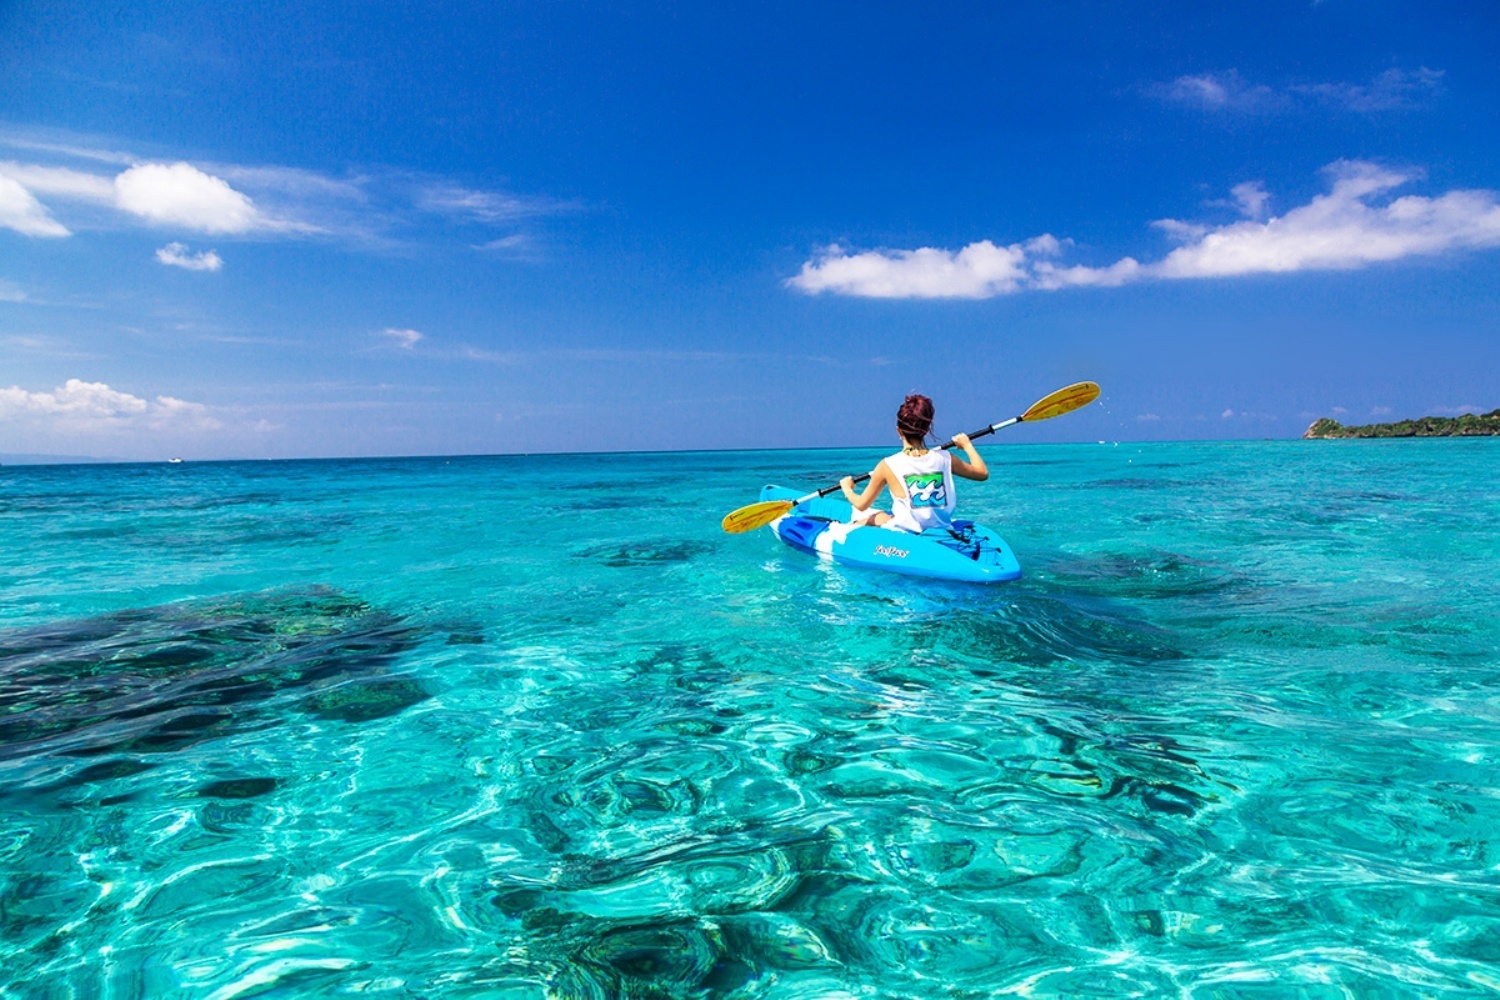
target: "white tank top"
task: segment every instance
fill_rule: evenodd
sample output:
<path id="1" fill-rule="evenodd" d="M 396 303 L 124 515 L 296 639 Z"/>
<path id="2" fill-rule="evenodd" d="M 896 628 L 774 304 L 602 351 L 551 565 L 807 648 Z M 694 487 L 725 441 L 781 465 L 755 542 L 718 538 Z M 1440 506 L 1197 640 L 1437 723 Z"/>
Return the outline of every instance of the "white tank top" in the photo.
<path id="1" fill-rule="evenodd" d="M 918 458 L 900 452 L 885 459 L 887 465 L 904 487 L 905 497 L 896 496 L 896 491 L 892 490 L 893 506 L 892 519 L 882 526 L 916 534 L 928 528 L 949 526 L 956 504 L 952 472 L 952 455 L 946 451 L 934 448 Z"/>

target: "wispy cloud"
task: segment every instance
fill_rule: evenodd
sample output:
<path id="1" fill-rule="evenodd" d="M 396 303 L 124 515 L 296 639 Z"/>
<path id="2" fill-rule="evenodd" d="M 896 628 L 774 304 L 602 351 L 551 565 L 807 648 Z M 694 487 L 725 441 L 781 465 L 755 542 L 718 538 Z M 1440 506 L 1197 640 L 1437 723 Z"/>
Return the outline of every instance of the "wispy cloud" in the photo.
<path id="1" fill-rule="evenodd" d="M 0 143 L 11 148 L 75 159 L 125 166 L 138 162 L 140 158 L 132 154 L 120 151 L 102 149 L 85 142 L 40 139 L 18 134 L 2 134 L 0 138 Z"/>
<path id="2" fill-rule="evenodd" d="M 1413 71 L 1392 68 L 1380 73 L 1369 84 L 1325 83 L 1291 86 L 1292 92 L 1318 100 L 1337 108 L 1367 114 L 1420 107 L 1442 91 L 1442 72 L 1423 67 Z"/>
<path id="3" fill-rule="evenodd" d="M 1276 86 L 1249 82 L 1236 70 L 1180 76 L 1169 83 L 1147 87 L 1148 93 L 1169 103 L 1217 114 L 1267 114 L 1320 108 L 1363 114 L 1371 114 L 1417 108 L 1426 104 L 1442 92 L 1442 72 L 1422 67 L 1415 70 L 1392 68 L 1379 73 L 1367 83 L 1333 82 L 1291 82 Z"/>
<path id="4" fill-rule="evenodd" d="M 503 191 L 470 189 L 450 182 L 437 182 L 423 187 L 417 193 L 416 206 L 425 211 L 490 224 L 513 222 L 524 218 L 555 214 L 577 208 L 572 203 L 536 196 L 523 196 Z"/>
<path id="5" fill-rule="evenodd" d="M 482 244 L 475 245 L 475 249 L 487 251 L 505 251 L 510 252 L 524 250 L 529 242 L 528 237 L 523 234 L 514 234 L 488 241 Z"/>
<path id="6" fill-rule="evenodd" d="M 412 350 L 417 343 L 425 339 L 424 334 L 414 329 L 404 328 L 386 328 L 380 331 L 378 335 L 387 338 L 397 347 L 404 350 Z"/>
<path id="7" fill-rule="evenodd" d="M 115 198 L 115 188 L 111 177 L 65 167 L 51 166 L 6 161 L 0 163 L 0 175 L 15 181 L 35 195 L 52 196 L 83 200 L 112 206 Z"/>
<path id="8" fill-rule="evenodd" d="M 68 341 L 54 336 L 29 334 L 9 334 L 0 336 L 0 345 L 13 352 L 22 352 L 55 361 L 101 361 L 101 355 L 93 352 L 81 350 L 74 346 Z"/>
<path id="9" fill-rule="evenodd" d="M 1275 218 L 1251 218 L 1216 226 L 1167 219 L 1152 224 L 1182 244 L 1157 261 L 1146 264 L 1127 256 L 1108 266 L 1065 265 L 1056 261 L 1068 244 L 1049 235 L 1003 247 L 985 239 L 956 251 L 928 248 L 850 253 L 838 246 L 829 247 L 804 264 L 786 285 L 812 295 L 823 292 L 867 298 L 985 298 L 1030 290 L 1117 286 L 1147 279 L 1211 278 L 1318 270 L 1351 270 L 1414 256 L 1500 246 L 1500 201 L 1491 190 L 1454 190 L 1437 197 L 1410 195 L 1382 201 L 1392 190 L 1416 179 L 1416 172 L 1398 171 L 1359 161 L 1341 161 L 1325 168 L 1330 191 Z M 1259 184 L 1236 186 L 1233 196 L 1243 215 L 1259 216 L 1270 197 Z"/>
<path id="10" fill-rule="evenodd" d="M 138 426 L 150 429 L 162 429 L 169 426 L 214 431 L 222 426 L 205 405 L 166 396 L 157 396 L 153 402 L 113 388 L 103 382 L 87 382 L 74 378 L 50 392 L 30 392 L 15 386 L 0 389 L 0 421 L 43 423 L 53 428 L 74 432 Z"/>
<path id="11" fill-rule="evenodd" d="M 537 241 L 531 234 L 519 232 L 471 245 L 475 250 L 510 261 L 523 262 L 537 262 L 543 260 L 546 255 L 537 245 Z"/>
<path id="12" fill-rule="evenodd" d="M 27 301 L 28 297 L 25 291 L 20 287 L 11 282 L 4 280 L 0 280 L 0 302 L 22 302 Z"/>
<path id="13" fill-rule="evenodd" d="M 1170 83 L 1149 88 L 1151 93 L 1169 102 L 1213 112 L 1261 112 L 1287 107 L 1290 103 L 1288 95 L 1263 84 L 1251 84 L 1243 79 L 1236 69 L 1223 72 L 1181 76 Z"/>
<path id="14" fill-rule="evenodd" d="M 367 188 L 373 178 L 367 176 L 335 177 L 300 168 L 276 166 L 254 166 L 231 164 L 206 164 L 205 169 L 234 183 L 265 193 L 276 192 L 300 199 L 341 201 L 364 204 L 370 200 Z"/>
<path id="15" fill-rule="evenodd" d="M 133 155 L 89 146 L 88 141 L 38 141 L 0 129 L 0 146 L 18 154 L 0 161 L 0 226 L 34 237 L 65 237 L 82 230 L 138 226 L 249 239 L 324 238 L 363 248 L 386 248 L 414 239 L 431 238 L 436 225 L 467 228 L 464 242 L 514 258 L 526 255 L 530 236 L 514 232 L 516 222 L 577 211 L 578 204 L 548 197 L 461 185 L 443 178 L 383 169 L 337 176 L 290 166 L 216 163 Z M 476 243 L 473 227 L 510 227 L 510 234 L 481 233 Z"/>
<path id="16" fill-rule="evenodd" d="M 203 271 L 216 272 L 222 268 L 224 262 L 215 251 L 209 250 L 194 254 L 183 243 L 173 242 L 157 250 L 155 255 L 158 261 L 165 265 L 177 267 L 191 271 Z"/>
<path id="17" fill-rule="evenodd" d="M 486 363 L 513 364 L 517 363 L 521 356 L 516 352 L 504 352 L 470 346 L 463 346 L 458 349 L 457 356 L 464 360 L 478 361 Z"/>

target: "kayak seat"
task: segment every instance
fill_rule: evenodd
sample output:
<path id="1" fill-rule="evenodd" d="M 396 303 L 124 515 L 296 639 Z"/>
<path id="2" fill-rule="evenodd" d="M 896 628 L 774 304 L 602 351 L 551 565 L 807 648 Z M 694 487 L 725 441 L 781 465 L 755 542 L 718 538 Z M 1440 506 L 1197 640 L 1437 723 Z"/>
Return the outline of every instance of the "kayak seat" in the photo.
<path id="1" fill-rule="evenodd" d="M 833 519 L 798 515 L 784 518 L 780 523 L 779 532 L 785 542 L 807 550 L 813 549 L 815 539 Z"/>

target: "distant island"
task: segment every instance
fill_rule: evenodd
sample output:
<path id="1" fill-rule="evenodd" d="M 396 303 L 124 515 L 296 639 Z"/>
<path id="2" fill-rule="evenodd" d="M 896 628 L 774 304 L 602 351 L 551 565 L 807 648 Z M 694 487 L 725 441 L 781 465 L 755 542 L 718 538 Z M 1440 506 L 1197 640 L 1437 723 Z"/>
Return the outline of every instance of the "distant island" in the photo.
<path id="1" fill-rule="evenodd" d="M 1500 407 L 1486 414 L 1467 414 L 1454 418 L 1428 416 L 1391 423 L 1356 426 L 1345 426 L 1330 418 L 1319 418 L 1302 435 L 1303 439 L 1327 439 L 1477 436 L 1500 436 Z"/>

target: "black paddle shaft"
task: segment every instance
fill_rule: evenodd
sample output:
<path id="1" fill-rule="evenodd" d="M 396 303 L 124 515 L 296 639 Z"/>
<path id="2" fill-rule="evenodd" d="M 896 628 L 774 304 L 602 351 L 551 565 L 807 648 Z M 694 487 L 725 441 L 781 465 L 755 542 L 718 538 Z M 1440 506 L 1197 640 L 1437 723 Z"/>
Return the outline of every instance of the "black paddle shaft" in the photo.
<path id="1" fill-rule="evenodd" d="M 997 430 L 1014 422 L 1019 422 L 1024 418 L 1016 417 L 998 424 L 990 425 L 967 436 L 972 440 L 993 433 Z M 823 497 L 843 489 L 839 483 L 832 486 L 817 492 L 816 496 Z M 854 478 L 853 482 L 857 485 L 866 481 L 871 478 L 871 473 L 866 473 Z M 957 445 L 952 440 L 940 446 L 940 450 L 951 450 Z"/>

